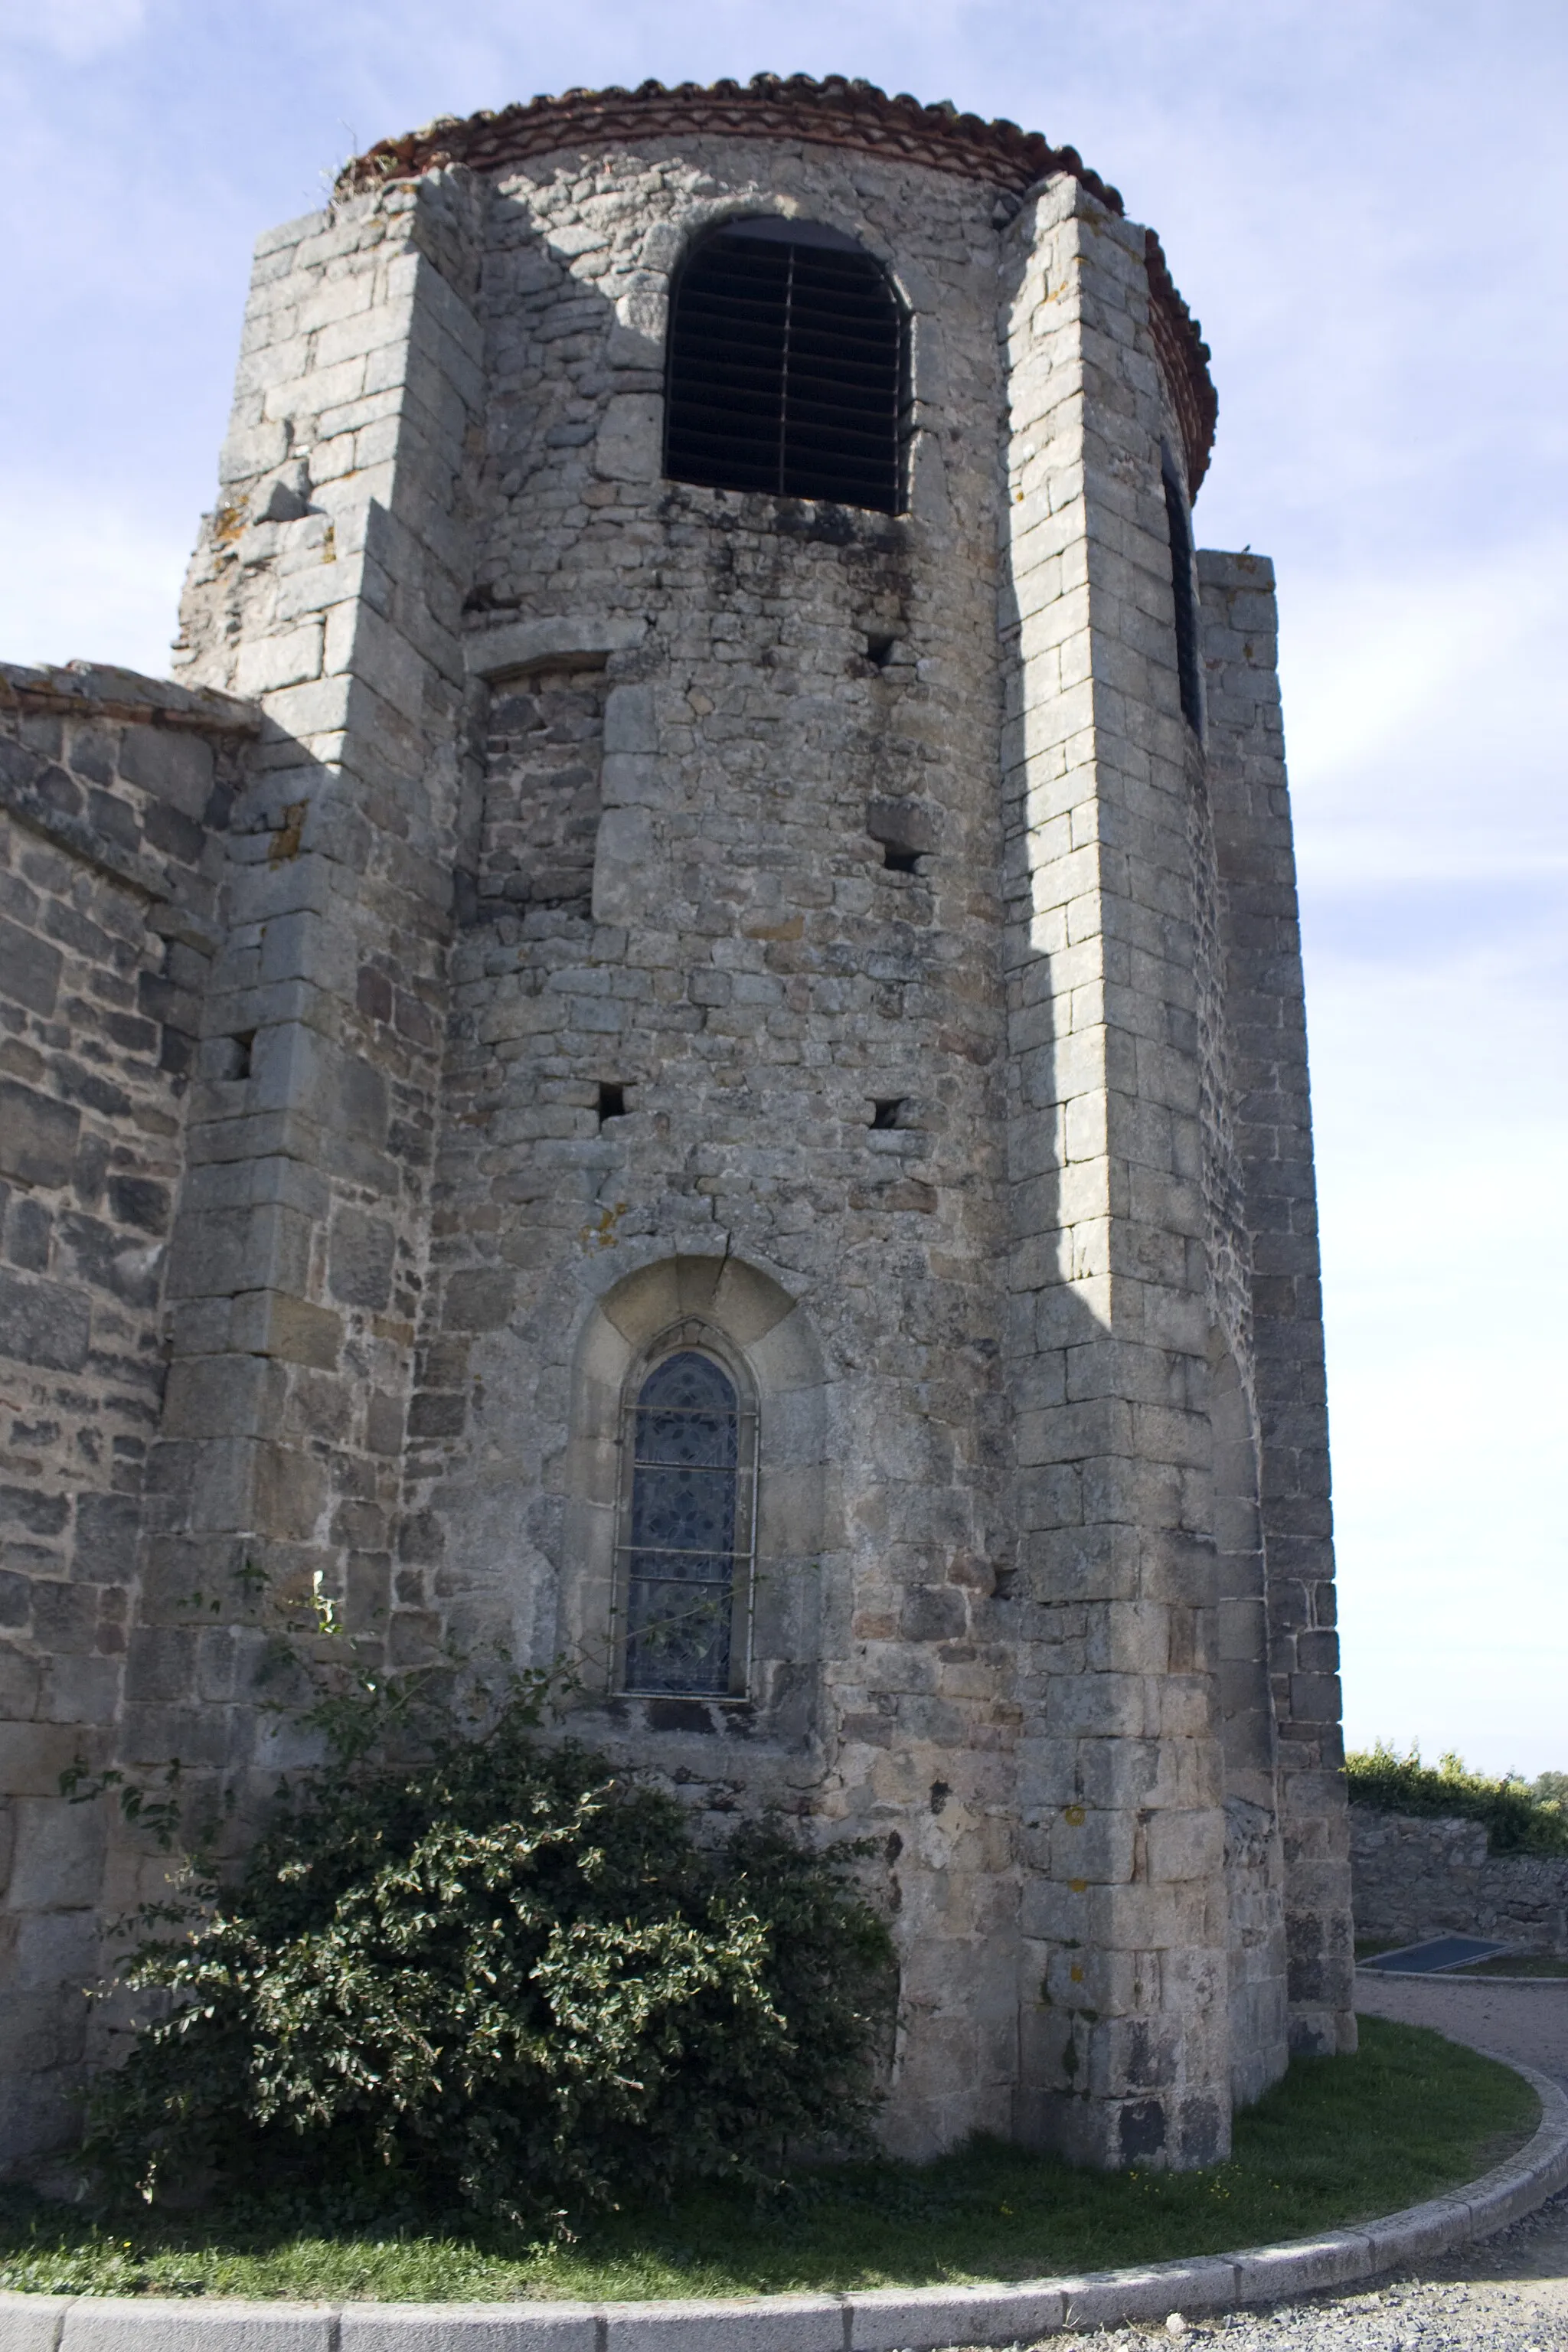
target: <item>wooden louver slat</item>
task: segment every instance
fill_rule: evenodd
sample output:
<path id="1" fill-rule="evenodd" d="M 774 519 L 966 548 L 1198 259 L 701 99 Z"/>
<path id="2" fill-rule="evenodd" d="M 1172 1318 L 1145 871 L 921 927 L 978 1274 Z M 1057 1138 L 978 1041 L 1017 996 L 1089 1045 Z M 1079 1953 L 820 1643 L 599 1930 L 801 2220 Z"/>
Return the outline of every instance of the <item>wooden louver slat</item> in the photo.
<path id="1" fill-rule="evenodd" d="M 712 487 L 838 502 L 893 514 L 902 509 L 905 346 L 903 314 L 882 271 L 867 254 L 721 230 L 690 255 L 675 289 L 668 340 L 665 472 L 671 478 Z"/>

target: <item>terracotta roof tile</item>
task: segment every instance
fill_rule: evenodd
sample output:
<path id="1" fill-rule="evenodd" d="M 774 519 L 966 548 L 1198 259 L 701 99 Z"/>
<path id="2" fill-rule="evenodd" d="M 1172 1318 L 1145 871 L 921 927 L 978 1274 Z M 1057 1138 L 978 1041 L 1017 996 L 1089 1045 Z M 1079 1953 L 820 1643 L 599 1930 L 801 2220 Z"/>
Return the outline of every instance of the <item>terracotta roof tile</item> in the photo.
<path id="1" fill-rule="evenodd" d="M 944 103 L 927 106 L 906 93 L 890 97 L 868 82 L 837 77 L 758 75 L 744 84 L 731 80 L 668 87 L 650 80 L 635 89 L 574 89 L 465 118 L 440 118 L 421 130 L 382 141 L 344 168 L 337 186 L 346 194 L 458 163 L 488 173 L 552 150 L 700 131 L 705 134 L 788 139 L 887 153 L 1017 194 L 1057 173 L 1069 173 L 1118 215 L 1124 210 L 1120 194 L 1089 169 L 1072 147 L 1058 147 L 1005 120 L 988 121 Z M 1208 371 L 1209 351 L 1171 278 L 1158 240 L 1151 230 L 1146 239 L 1153 335 L 1183 431 L 1190 487 L 1195 492 L 1209 462 L 1218 401 Z"/>

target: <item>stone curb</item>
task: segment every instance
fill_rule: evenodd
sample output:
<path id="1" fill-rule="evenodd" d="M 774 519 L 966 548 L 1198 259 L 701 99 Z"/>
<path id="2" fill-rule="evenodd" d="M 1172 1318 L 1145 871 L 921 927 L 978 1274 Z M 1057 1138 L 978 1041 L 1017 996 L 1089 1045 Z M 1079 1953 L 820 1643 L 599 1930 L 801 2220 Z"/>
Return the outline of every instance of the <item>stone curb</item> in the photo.
<path id="1" fill-rule="evenodd" d="M 1568 2096 L 1552 2080 L 1513 2060 L 1507 2063 L 1536 2089 L 1543 2112 L 1535 2136 L 1517 2156 L 1446 2197 L 1320 2238 L 1183 2262 L 1036 2281 L 833 2294 L 596 2305 L 553 2303 L 326 2305 L 263 2301 L 0 2294 L 0 2352 L 936 2352 L 939 2347 L 1028 2344 L 1060 2331 L 1220 2310 L 1344 2286 L 1507 2228 L 1568 2184 Z"/>

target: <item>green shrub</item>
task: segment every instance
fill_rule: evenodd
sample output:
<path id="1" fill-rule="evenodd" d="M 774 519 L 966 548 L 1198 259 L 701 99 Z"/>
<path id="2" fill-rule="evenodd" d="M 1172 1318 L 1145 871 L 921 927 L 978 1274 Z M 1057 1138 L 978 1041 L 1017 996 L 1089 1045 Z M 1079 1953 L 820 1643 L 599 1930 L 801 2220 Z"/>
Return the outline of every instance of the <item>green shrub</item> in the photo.
<path id="1" fill-rule="evenodd" d="M 1457 1753 L 1444 1754 L 1436 1769 L 1423 1764 L 1416 1747 L 1403 1758 L 1389 1745 L 1379 1741 L 1371 1752 L 1348 1753 L 1345 1767 L 1351 1803 L 1414 1816 L 1474 1819 L 1484 1823 L 1492 1853 L 1568 1853 L 1568 1811 L 1558 1797 L 1510 1774 L 1495 1779 L 1468 1771 Z M 1563 1777 L 1545 1774 L 1542 1780 L 1552 1785 Z"/>
<path id="2" fill-rule="evenodd" d="M 790 2145 L 856 2144 L 870 2114 L 890 1976 L 886 1930 L 845 1882 L 845 1859 L 810 1853 L 775 1826 L 745 1826 L 717 1853 L 697 1848 L 683 1809 L 580 1746 L 539 1739 L 532 1699 L 519 1688 L 479 1739 L 447 1720 L 414 1766 L 345 1756 L 283 1797 L 231 1889 L 203 1878 L 198 1919 L 144 1937 L 121 1969 L 131 1987 L 163 1990 L 164 2013 L 140 2027 L 125 2065 L 101 2078 L 91 2099 L 86 2158 L 110 2189 L 267 2184 L 440 2213 L 459 2204 L 535 2229 L 694 2178 L 773 2179 Z"/>

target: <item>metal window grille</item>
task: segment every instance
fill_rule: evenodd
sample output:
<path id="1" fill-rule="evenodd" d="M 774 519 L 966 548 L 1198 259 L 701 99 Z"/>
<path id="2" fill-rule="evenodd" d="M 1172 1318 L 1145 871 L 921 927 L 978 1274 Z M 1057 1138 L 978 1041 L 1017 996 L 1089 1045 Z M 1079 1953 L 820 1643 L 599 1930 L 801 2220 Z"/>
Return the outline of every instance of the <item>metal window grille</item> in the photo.
<path id="1" fill-rule="evenodd" d="M 648 1371 L 624 1415 L 623 1538 L 617 1548 L 617 1579 L 624 1618 L 621 1687 L 630 1695 L 744 1696 L 749 1677 L 750 1606 L 755 1511 L 756 1418 L 724 1366 L 697 1347 L 678 1344 Z"/>
<path id="2" fill-rule="evenodd" d="M 889 513 L 901 511 L 907 416 L 905 318 L 880 266 L 842 235 L 817 226 L 769 219 L 737 224 L 704 240 L 689 257 L 675 288 L 668 339 L 665 471 L 671 478 L 711 487 L 832 501 Z"/>
<path id="3" fill-rule="evenodd" d="M 1181 710 L 1196 734 L 1202 730 L 1202 708 L 1200 681 L 1198 614 L 1194 592 L 1192 543 L 1186 509 L 1179 488 L 1167 473 L 1163 478 L 1171 558 Z"/>

